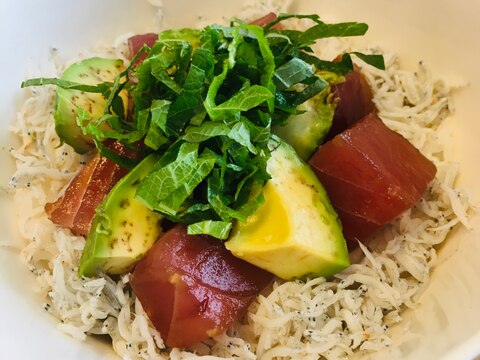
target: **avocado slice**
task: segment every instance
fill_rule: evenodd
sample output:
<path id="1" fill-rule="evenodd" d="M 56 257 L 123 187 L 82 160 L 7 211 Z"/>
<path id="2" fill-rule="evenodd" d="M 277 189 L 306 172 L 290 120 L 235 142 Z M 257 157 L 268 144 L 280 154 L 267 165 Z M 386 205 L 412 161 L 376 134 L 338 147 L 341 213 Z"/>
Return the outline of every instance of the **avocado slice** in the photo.
<path id="1" fill-rule="evenodd" d="M 265 203 L 243 223 L 238 221 L 233 228 L 230 238 L 224 245 L 236 256 L 286 280 L 311 276 L 330 276 L 349 266 L 349 255 L 338 217 L 332 206 L 324 189 L 310 167 L 299 158 L 293 148 L 280 140 L 278 147 L 273 151 L 267 165 L 267 170 L 271 176 L 264 188 Z"/>
<path id="2" fill-rule="evenodd" d="M 289 116 L 285 125 L 281 126 L 274 126 L 271 131 L 284 140 L 293 147 L 302 160 L 307 160 L 318 147 L 329 131 L 332 125 L 333 116 L 335 111 L 335 105 L 328 100 L 330 93 L 330 87 L 328 87 L 320 93 L 297 107 L 301 113 Z"/>
<path id="3" fill-rule="evenodd" d="M 65 89 L 57 86 L 54 114 L 56 132 L 61 139 L 66 143 L 70 145 L 79 153 L 85 153 L 94 148 L 93 140 L 89 135 L 84 135 L 77 123 L 77 108 L 79 107 L 90 113 L 92 119 L 98 119 L 103 115 L 106 104 L 106 100 L 102 94 L 96 93 L 89 93 L 77 90 Z M 109 59 L 97 57 L 92 57 L 73 64 L 66 69 L 60 79 L 87 85 L 95 85 L 105 82 L 113 82 L 115 77 L 124 69 L 123 61 L 119 59 Z M 126 93 L 121 93 L 125 109 L 127 108 L 128 98 Z"/>
<path id="4" fill-rule="evenodd" d="M 80 261 L 79 276 L 93 276 L 99 271 L 110 274 L 120 274 L 129 270 L 133 264 L 142 258 L 162 233 L 160 223 L 163 217 L 158 213 L 152 211 L 134 197 L 139 183 L 151 170 L 159 158 L 153 154 L 145 158 L 130 172 L 116 184 L 96 210 L 96 214 L 93 220 Z"/>

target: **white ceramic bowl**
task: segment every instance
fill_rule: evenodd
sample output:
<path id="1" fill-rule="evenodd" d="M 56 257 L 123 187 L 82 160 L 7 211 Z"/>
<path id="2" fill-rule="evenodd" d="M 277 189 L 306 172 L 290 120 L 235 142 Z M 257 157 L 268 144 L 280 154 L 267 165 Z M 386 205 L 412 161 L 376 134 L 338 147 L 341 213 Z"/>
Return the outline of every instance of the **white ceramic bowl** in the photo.
<path id="1" fill-rule="evenodd" d="M 478 161 L 480 154 L 478 111 L 480 88 L 480 43 L 479 0 L 402 0 L 296 0 L 294 10 L 305 13 L 319 13 L 326 21 L 349 20 L 366 22 L 371 26 L 367 36 L 359 40 L 359 44 L 374 44 L 400 54 L 404 66 L 411 67 L 416 61 L 424 60 L 435 75 L 452 84 L 465 85 L 455 93 L 456 114 L 449 119 L 443 132 L 449 145 L 447 157 L 461 162 L 461 174 L 458 184 L 468 189 L 474 202 L 480 200 L 480 188 L 477 183 L 480 172 Z M 111 41 L 118 35 L 128 32 L 140 33 L 154 29 L 154 10 L 145 0 L 84 0 L 80 1 L 46 0 L 41 1 L 23 0 L 0 0 L 0 22 L 1 70 L 0 93 L 1 189 L 5 187 L 13 171 L 13 164 L 6 151 L 13 141 L 6 131 L 23 96 L 18 84 L 24 79 L 27 61 L 41 68 L 47 63 L 50 47 L 60 48 L 64 57 L 75 56 L 78 51 L 101 41 Z M 431 283 L 416 309 L 405 313 L 405 320 L 394 330 L 395 348 L 401 349 L 403 359 L 471 359 L 480 354 L 480 219 L 476 214 L 473 219 L 474 230 L 456 229 L 440 250 L 440 263 L 433 274 Z M 42 310 L 41 301 L 32 291 L 33 277 L 20 262 L 16 253 L 0 247 L 0 359 L 104 359 L 112 356 L 108 346 L 95 340 L 79 343 L 55 329 L 55 319 Z M 212 1 L 164 0 L 167 24 L 171 26 L 188 26 L 200 16 L 207 21 L 236 14 L 242 3 L 234 0 Z M 3 240 L 14 238 L 15 232 L 10 197 L 2 189 L 0 193 L 0 226 Z M 373 358 L 387 358 L 385 352 Z"/>

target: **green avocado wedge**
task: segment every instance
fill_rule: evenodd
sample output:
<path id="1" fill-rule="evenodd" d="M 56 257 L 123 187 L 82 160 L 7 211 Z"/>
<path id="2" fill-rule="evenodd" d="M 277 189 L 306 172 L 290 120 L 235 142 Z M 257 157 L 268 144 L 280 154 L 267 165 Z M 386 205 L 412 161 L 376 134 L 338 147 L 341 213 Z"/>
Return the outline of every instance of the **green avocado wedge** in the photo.
<path id="1" fill-rule="evenodd" d="M 77 123 L 77 109 L 81 108 L 89 113 L 92 120 L 98 119 L 103 115 L 107 101 L 101 93 L 89 93 L 78 90 L 66 89 L 57 86 L 54 112 L 55 126 L 56 131 L 61 140 L 70 145 L 79 153 L 86 153 L 95 147 L 93 140 L 90 135 L 85 135 Z M 73 64 L 66 69 L 60 79 L 87 85 L 95 85 L 105 82 L 113 82 L 115 77 L 124 69 L 123 61 L 119 59 L 111 59 L 96 57 L 92 57 Z M 122 93 L 121 95 L 124 105 L 128 103 L 127 95 Z"/>
<path id="2" fill-rule="evenodd" d="M 96 275 L 99 271 L 109 274 L 119 274 L 127 272 L 136 262 L 142 258 L 162 233 L 161 223 L 162 215 L 152 211 L 134 197 L 139 183 L 151 170 L 159 157 L 153 154 L 148 156 L 116 184 L 97 209 L 80 262 L 79 275 L 88 277 Z"/>
<path id="3" fill-rule="evenodd" d="M 318 147 L 330 130 L 335 109 L 335 105 L 329 102 L 330 86 L 319 94 L 298 106 L 299 114 L 291 115 L 283 126 L 274 126 L 271 131 L 293 147 L 301 159 L 306 161 Z"/>
<path id="4" fill-rule="evenodd" d="M 281 140 L 272 152 L 267 164 L 267 170 L 271 176 L 264 188 L 265 203 L 249 217 L 245 223 L 237 222 L 233 229 L 229 239 L 224 245 L 236 256 L 276 275 L 281 278 L 288 280 L 296 278 L 327 276 L 333 275 L 349 266 L 349 255 L 338 217 L 332 206 L 324 189 L 311 169 L 298 156 L 292 147 Z"/>

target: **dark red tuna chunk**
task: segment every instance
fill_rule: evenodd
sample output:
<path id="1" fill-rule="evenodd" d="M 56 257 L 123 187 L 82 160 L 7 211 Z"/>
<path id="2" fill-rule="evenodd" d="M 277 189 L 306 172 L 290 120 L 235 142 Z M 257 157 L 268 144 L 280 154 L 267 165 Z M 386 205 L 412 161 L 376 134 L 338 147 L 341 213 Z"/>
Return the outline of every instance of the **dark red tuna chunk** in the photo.
<path id="1" fill-rule="evenodd" d="M 272 279 L 272 275 L 232 255 L 224 246 L 222 242 L 208 236 L 188 235 L 184 226 L 177 225 L 162 236 L 149 251 L 145 257 L 137 263 L 131 278 L 131 286 L 150 319 L 161 335 L 166 344 L 173 347 L 186 347 L 218 334 L 244 315 L 248 307 L 258 294 Z"/>
<path id="2" fill-rule="evenodd" d="M 262 27 L 277 19 L 277 17 L 276 13 L 272 12 L 270 12 L 264 16 L 254 20 L 250 22 L 250 24 L 255 25 L 261 26 Z"/>
<path id="3" fill-rule="evenodd" d="M 101 202 L 105 196 L 113 187 L 128 171 L 111 160 L 96 154 L 72 180 L 63 195 L 53 203 L 46 203 L 45 210 L 50 220 L 54 223 L 60 226 L 70 228 L 74 234 L 84 236 L 88 234 L 97 207 Z M 135 158 L 137 154 L 120 143 L 108 141 L 105 144 L 109 149 L 120 155 Z"/>
<path id="4" fill-rule="evenodd" d="M 158 34 L 152 33 L 145 34 L 135 35 L 128 39 L 128 43 L 130 55 L 131 59 L 137 54 L 144 45 L 146 45 L 151 48 L 155 43 L 158 39 Z M 147 55 L 146 53 L 140 56 L 135 63 L 136 66 L 143 61 Z"/>
<path id="5" fill-rule="evenodd" d="M 334 115 L 331 128 L 325 140 L 329 140 L 343 131 L 368 114 L 376 110 L 373 100 L 373 95 L 371 89 L 364 76 L 357 67 L 354 70 L 345 75 L 345 81 L 341 83 L 332 86 L 332 91 L 335 95 L 335 101 L 337 104 Z"/>
<path id="6" fill-rule="evenodd" d="M 271 13 L 268 13 L 264 16 L 254 20 L 250 22 L 250 24 L 255 25 L 257 25 L 263 27 L 277 19 L 277 14 L 273 12 L 269 12 Z M 281 23 L 274 24 L 276 25 L 271 26 L 271 29 L 282 30 L 284 29 Z"/>
<path id="7" fill-rule="evenodd" d="M 351 127 L 320 147 L 308 162 L 326 189 L 333 205 L 339 214 L 350 249 L 356 246 L 356 240 L 364 240 L 377 229 L 393 220 L 416 203 L 422 197 L 436 173 L 436 166 L 418 151 L 413 145 L 399 134 L 389 129 L 376 114 L 370 113 Z"/>

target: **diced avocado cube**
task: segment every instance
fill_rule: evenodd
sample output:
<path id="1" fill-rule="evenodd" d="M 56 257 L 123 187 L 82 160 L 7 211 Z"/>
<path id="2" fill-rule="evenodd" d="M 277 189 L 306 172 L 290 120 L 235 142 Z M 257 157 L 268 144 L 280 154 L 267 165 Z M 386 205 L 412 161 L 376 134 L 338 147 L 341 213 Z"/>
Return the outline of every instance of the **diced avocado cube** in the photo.
<path id="1" fill-rule="evenodd" d="M 272 132 L 281 138 L 293 147 L 302 160 L 307 160 L 318 147 L 329 131 L 332 125 L 332 121 L 335 109 L 335 106 L 328 101 L 329 87 L 319 94 L 300 105 L 296 108 L 302 113 L 289 116 L 285 125 L 281 126 L 276 126 L 272 128 Z"/>
<path id="2" fill-rule="evenodd" d="M 93 276 L 99 271 L 109 274 L 120 274 L 126 272 L 139 260 L 144 256 L 161 234 L 162 230 L 161 225 L 162 215 L 152 211 L 134 197 L 139 183 L 151 170 L 159 157 L 152 154 L 147 157 L 115 185 L 97 209 L 81 258 L 79 270 L 80 276 Z"/>
<path id="3" fill-rule="evenodd" d="M 103 115 L 106 104 L 106 100 L 102 94 L 85 92 L 57 87 L 56 92 L 56 97 L 54 114 L 56 131 L 59 137 L 66 143 L 70 145 L 79 153 L 85 153 L 94 148 L 94 144 L 92 139 L 89 135 L 84 135 L 77 123 L 77 108 L 79 107 L 87 111 L 90 115 L 92 120 L 98 119 Z M 73 64 L 66 69 L 60 79 L 87 85 L 95 85 L 105 82 L 113 82 L 115 78 L 124 68 L 123 60 L 118 59 L 111 59 L 92 57 Z M 123 92 L 121 94 L 125 109 L 127 108 L 128 100 L 127 94 Z"/>
<path id="4" fill-rule="evenodd" d="M 291 146 L 281 141 L 279 146 L 274 150 L 267 164 L 267 170 L 271 176 L 264 189 L 265 203 L 244 222 L 237 222 L 232 231 L 230 238 L 226 243 L 226 247 L 236 256 L 270 272 L 286 280 L 311 276 L 330 276 L 349 266 L 349 256 L 341 225 L 324 189 L 308 165 L 299 158 Z"/>

